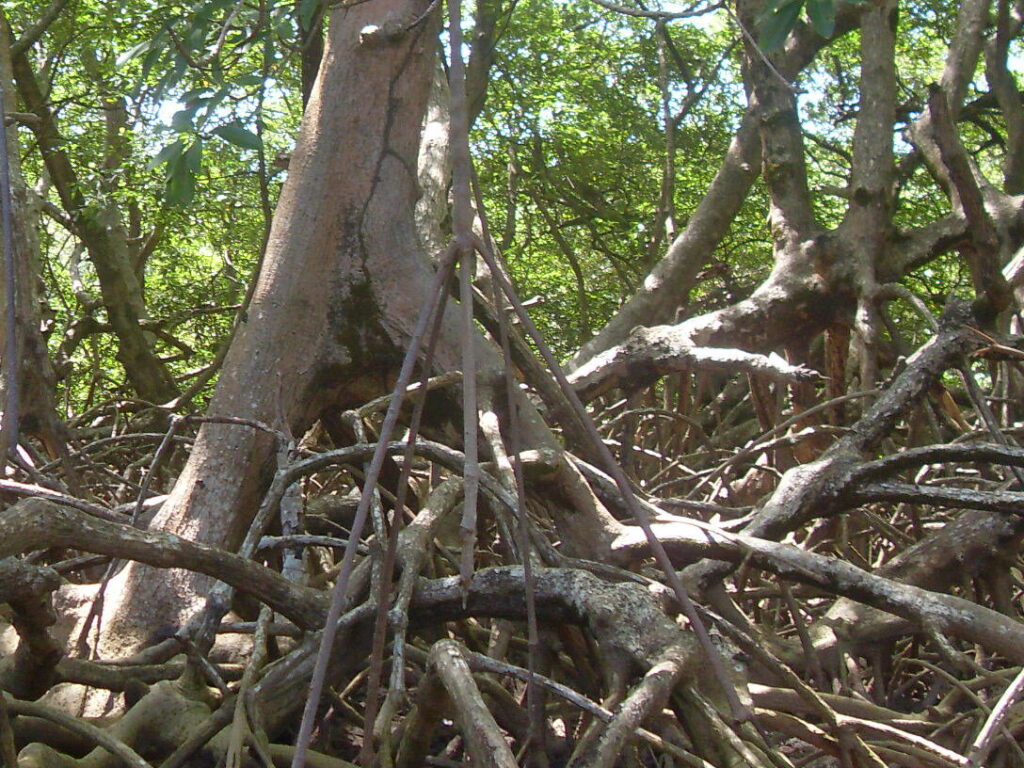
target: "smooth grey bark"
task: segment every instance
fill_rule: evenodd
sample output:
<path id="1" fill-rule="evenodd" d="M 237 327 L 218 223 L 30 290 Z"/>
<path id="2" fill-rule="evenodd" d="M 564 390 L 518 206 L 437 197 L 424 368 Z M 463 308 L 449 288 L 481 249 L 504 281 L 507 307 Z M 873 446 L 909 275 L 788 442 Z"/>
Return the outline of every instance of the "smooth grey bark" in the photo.
<path id="1" fill-rule="evenodd" d="M 853 322 L 859 354 L 861 388 L 871 388 L 878 377 L 878 345 L 881 329 L 878 307 L 878 265 L 883 264 L 890 249 L 892 230 L 893 187 L 895 176 L 893 149 L 893 128 L 896 106 L 895 41 L 896 2 L 886 2 L 864 13 L 861 38 L 861 106 L 853 138 L 853 155 L 849 185 L 850 201 L 841 229 L 849 252 L 848 269 L 852 276 L 857 305 Z"/>
<path id="2" fill-rule="evenodd" d="M 449 139 L 449 92 L 447 80 L 443 67 L 438 61 L 433 75 L 426 113 L 424 117 L 418 160 L 418 172 L 421 194 L 416 203 L 415 214 L 417 230 L 425 252 L 432 257 L 438 257 L 442 254 L 450 235 L 448 193 L 451 180 L 451 169 Z"/>
<path id="3" fill-rule="evenodd" d="M 1009 69 L 1009 49 L 1011 41 L 1019 35 L 1022 21 L 1019 15 L 1011 12 L 1009 0 L 997 0 L 995 30 L 987 43 L 985 52 L 986 78 L 996 96 L 1006 127 L 1006 152 L 1003 167 L 1003 191 L 1008 194 L 1021 194 L 1024 190 L 1024 110 L 1015 78 Z"/>

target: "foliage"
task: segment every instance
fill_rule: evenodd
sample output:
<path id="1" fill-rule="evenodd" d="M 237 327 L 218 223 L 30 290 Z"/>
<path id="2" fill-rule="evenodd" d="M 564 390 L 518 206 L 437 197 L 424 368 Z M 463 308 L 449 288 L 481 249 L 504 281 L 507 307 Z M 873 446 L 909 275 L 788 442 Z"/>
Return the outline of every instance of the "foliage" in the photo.
<path id="1" fill-rule="evenodd" d="M 475 539 L 462 529 L 470 452 L 451 404 L 470 390 L 441 377 L 427 400 L 424 431 L 437 439 L 385 467 L 412 478 L 406 505 L 417 525 L 398 544 L 397 600 L 434 599 L 433 610 L 406 601 L 391 665 L 424 680 L 416 697 L 388 693 L 382 710 L 406 744 L 432 709 L 438 649 L 487 648 L 573 688 L 573 705 L 532 701 L 523 684 L 499 682 L 492 668 L 462 681 L 506 717 L 492 730 L 545 765 L 600 747 L 593 724 L 611 718 L 625 736 L 603 765 L 688 764 L 812 764 L 824 753 L 850 765 L 982 763 L 964 755 L 1021 660 L 1019 523 L 1019 450 L 1009 445 L 1022 424 L 1019 338 L 1005 335 L 1011 315 L 960 312 L 937 333 L 932 323 L 954 296 L 983 305 L 977 266 L 990 213 L 999 267 L 1024 244 L 1020 199 L 997 184 L 1014 149 L 1014 117 L 981 73 L 968 77 L 955 130 L 987 205 L 982 216 L 955 202 L 949 160 L 920 148 L 928 88 L 946 68 L 958 10 L 936 0 L 911 0 L 895 15 L 896 120 L 881 128 L 872 157 L 853 141 L 877 109 L 860 90 L 874 40 L 857 26 L 878 7 L 821 0 L 771 0 L 689 18 L 676 2 L 614 6 L 579 0 L 478 0 L 478 18 L 499 17 L 485 105 L 470 135 L 484 217 L 520 292 L 557 355 L 569 358 L 632 298 L 709 197 L 748 108 L 755 115 L 767 171 L 751 184 L 725 234 L 692 259 L 697 276 L 658 322 L 622 334 L 593 385 L 585 365 L 571 375 L 601 431 L 591 444 L 546 374 L 519 357 L 504 366 L 522 375 L 529 429 L 551 440 L 527 456 L 525 519 L 514 518 L 512 463 L 517 429 L 505 423 L 518 407 L 479 403 L 489 419 L 478 436 L 494 460 L 482 471 L 483 510 Z M 136 499 L 173 490 L 234 328 L 243 319 L 301 114 L 300 41 L 325 9 L 319 1 L 77 2 L 58 15 L 26 57 L 52 108 L 78 198 L 46 164 L 31 114 L 18 129 L 24 176 L 36 195 L 44 324 L 65 431 L 29 436 L 0 493 L 40 495 L 125 525 L 79 521 L 78 539 L 31 542 L 27 565 L 50 564 L 89 584 L 103 575 L 77 551 L 168 561 L 187 550 L 187 566 L 249 590 L 289 621 L 230 624 L 255 634 L 253 658 L 204 672 L 222 689 L 214 699 L 190 672 L 180 685 L 204 707 L 237 705 L 226 762 L 233 765 L 250 726 L 254 754 L 270 747 L 254 710 L 273 718 L 273 740 L 290 734 L 313 631 L 323 625 L 324 587 L 336 577 L 351 518 L 385 400 L 342 415 L 333 395 L 347 384 L 331 369 L 308 386 L 331 405 L 306 436 L 283 434 L 278 411 L 228 426 L 254 430 L 303 484 L 252 493 L 252 509 L 281 507 L 281 534 L 259 542 L 274 553 L 211 551 L 136 529 Z M 390 476 L 372 512 L 358 606 L 341 620 L 352 630 L 334 717 L 324 722 L 320 747 L 351 761 L 371 746 L 362 718 L 372 721 L 387 617 L 381 609 L 376 642 L 368 625 L 381 600 L 383 539 L 404 491 Z M 608 445 L 672 547 L 673 563 L 724 618 L 740 692 L 756 694 L 758 729 L 715 709 L 720 688 L 701 663 L 652 562 L 653 544 L 640 539 L 628 495 L 588 467 Z M 126 264 L 135 322 L 183 396 L 167 404 L 140 402 L 108 300 L 110 268 L 81 236 L 86 218 L 124 235 L 107 241 Z M 542 618 L 551 620 L 539 643 L 518 567 L 527 538 L 536 545 Z M 17 34 L 38 18 L 38 2 L 11 0 L 2 10 Z M 880 189 L 852 182 L 859 167 L 887 164 L 890 137 L 894 173 Z M 108 681 L 112 666 L 74 658 L 59 674 Z M 456 580 L 459 545 L 463 563 L 500 566 L 478 581 Z M 1017 744 L 999 735 L 995 765 L 1023 765 Z M 472 754 L 473 744 L 446 733 L 445 761 Z M 254 487 L 270 479 L 269 460 L 239 470 Z M 395 372 L 382 368 L 349 399 L 388 385 Z M 652 735 L 628 720 L 635 706 L 650 706 Z M 209 459 L 226 473 L 246 461 L 241 451 Z M 773 686 L 745 684 L 743 670 L 769 674 Z M 212 478 L 185 471 L 190 493 Z M 754 40 L 737 28 L 739 18 L 755 19 Z M 901 579 L 958 596 L 914 592 Z M 129 700 L 143 684 L 117 677 Z M 607 713 L 585 698 L 627 705 Z M 477 55 L 490 34 L 467 35 Z M 364 309 L 378 275 L 365 275 Z M 176 677 L 172 665 L 138 673 Z M 255 667 L 279 655 L 264 678 Z M 0 683 L 17 676 L 0 662 Z M 45 506 L 53 521 L 75 519 Z M 1018 704 L 1009 732 L 1021 733 Z M 288 580 L 300 570 L 311 586 Z"/>
<path id="2" fill-rule="evenodd" d="M 473 140 L 489 219 L 523 295 L 544 298 L 535 313 L 557 349 L 564 354 L 580 346 L 633 291 L 667 244 L 659 230 L 658 201 L 667 136 L 661 106 L 654 24 L 644 20 L 620 16 L 587 2 L 550 3 L 534 0 L 521 7 L 517 24 L 506 31 L 499 42 L 486 107 L 476 125 Z M 680 229 L 706 190 L 744 106 L 734 48 L 728 48 L 729 30 L 716 24 L 688 24 L 671 28 L 674 49 L 684 57 L 671 65 L 667 87 L 674 114 L 675 161 L 680 171 L 672 189 L 675 226 Z M 741 275 L 766 256 L 762 243 L 752 244 L 743 229 L 756 228 L 759 212 L 737 221 L 737 234 L 723 246 L 732 267 Z M 709 274 L 705 292 L 714 285 L 714 274 Z M 741 276 L 740 283 L 749 287 L 754 280 Z M 690 102 L 683 114 L 677 115 L 683 102 Z"/>
<path id="3" fill-rule="evenodd" d="M 830 38 L 835 30 L 835 0 L 770 0 L 765 6 L 758 19 L 759 41 L 764 50 L 771 52 L 781 47 L 786 38 L 794 28 L 803 12 L 813 28 L 821 37 Z"/>
<path id="4" fill-rule="evenodd" d="M 289 151 L 299 115 L 289 48 L 277 35 L 292 35 L 289 8 L 280 7 L 269 23 L 274 35 L 256 26 L 258 15 L 218 1 L 171 8 L 150 3 L 76 3 L 74 14 L 61 14 L 35 49 L 40 73 L 49 73 L 50 95 L 79 184 L 90 206 L 116 205 L 135 244 L 153 238 L 152 251 L 140 266 L 151 322 L 178 343 L 158 342 L 158 352 L 184 382 L 207 364 L 228 333 L 232 318 L 259 257 L 280 179 L 273 157 Z M 44 220 L 40 232 L 53 316 L 48 338 L 55 353 L 83 311 L 66 269 L 76 246 L 56 220 Z M 62 383 L 71 413 L 90 405 L 102 391 L 93 386 L 85 347 L 74 349 Z M 29 152 L 23 160 L 28 183 L 59 205 L 56 193 L 46 182 L 39 156 Z M 32 22 L 36 4 L 14 4 L 6 11 L 15 30 Z M 96 275 L 85 258 L 81 258 L 82 290 L 96 302 L 100 293 Z M 103 122 L 115 104 L 124 104 L 124 123 L 113 138 Z M 110 344 L 88 346 L 109 351 L 98 367 L 111 373 L 119 367 Z M 222 31 L 224 45 L 204 66 L 190 66 L 210 50 Z M 102 318 L 101 306 L 86 309 Z"/>

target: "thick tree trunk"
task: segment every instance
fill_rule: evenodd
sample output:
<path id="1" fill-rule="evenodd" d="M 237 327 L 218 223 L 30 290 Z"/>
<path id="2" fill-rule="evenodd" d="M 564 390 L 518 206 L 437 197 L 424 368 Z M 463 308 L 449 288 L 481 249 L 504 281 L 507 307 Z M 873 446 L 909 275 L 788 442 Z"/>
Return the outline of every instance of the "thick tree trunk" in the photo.
<path id="1" fill-rule="evenodd" d="M 430 283 L 431 269 L 417 240 L 413 214 L 417 194 L 416 161 L 421 125 L 433 71 L 437 17 L 422 0 L 383 0 L 333 12 L 322 68 L 309 102 L 275 216 L 263 266 L 251 306 L 227 356 L 208 414 L 256 420 L 298 436 L 326 409 L 355 404 L 382 393 L 388 385 Z M 248 426 L 208 423 L 203 426 L 189 461 L 153 525 L 199 541 L 229 548 L 238 544 L 258 504 L 277 447 L 272 435 Z M 156 574 L 144 567 L 130 564 L 118 577 L 117 599 L 108 603 L 102 648 L 105 655 L 146 642 L 158 622 L 174 625 L 188 617 L 208 588 L 208 579 L 189 573 Z M 450 366 L 456 361 L 447 354 L 458 346 L 441 344 L 439 365 Z"/>

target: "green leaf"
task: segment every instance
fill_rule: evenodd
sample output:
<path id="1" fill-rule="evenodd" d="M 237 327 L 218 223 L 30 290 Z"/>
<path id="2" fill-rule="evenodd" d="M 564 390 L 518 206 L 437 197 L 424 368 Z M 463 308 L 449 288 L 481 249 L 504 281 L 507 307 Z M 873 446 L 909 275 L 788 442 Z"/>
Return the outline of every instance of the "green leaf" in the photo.
<path id="1" fill-rule="evenodd" d="M 247 149 L 260 149 L 262 145 L 262 141 L 259 136 L 246 128 L 242 124 L 238 119 L 233 121 L 219 126 L 211 131 L 216 135 L 234 145 Z"/>
<path id="2" fill-rule="evenodd" d="M 165 201 L 170 206 L 183 206 L 191 203 L 195 195 L 195 177 L 183 163 L 175 163 L 173 172 L 168 175 L 165 188 Z"/>
<path id="3" fill-rule="evenodd" d="M 761 20 L 760 27 L 759 43 L 765 51 L 772 51 L 780 48 L 795 25 L 803 5 L 803 0 L 790 0 Z"/>
<path id="4" fill-rule="evenodd" d="M 213 21 L 219 12 L 230 6 L 235 4 L 235 0 L 212 0 L 204 5 L 193 10 L 191 16 L 193 23 L 199 21 L 206 25 Z"/>
<path id="5" fill-rule="evenodd" d="M 244 73 L 233 77 L 232 84 L 241 87 L 253 87 L 261 85 L 264 81 L 263 77 L 257 74 L 249 73 Z"/>
<path id="6" fill-rule="evenodd" d="M 772 15 L 783 6 L 788 4 L 792 0 L 769 0 L 764 5 L 758 16 L 758 24 L 760 24 L 766 19 Z"/>
<path id="7" fill-rule="evenodd" d="M 184 144 L 183 140 L 180 139 L 163 147 L 146 165 L 146 170 L 152 170 L 165 163 L 169 163 L 177 159 L 181 155 L 184 148 Z"/>
<path id="8" fill-rule="evenodd" d="M 193 119 L 197 106 L 192 106 L 175 112 L 171 119 L 171 127 L 178 132 L 191 132 L 193 129 Z"/>
<path id="9" fill-rule="evenodd" d="M 146 40 L 134 46 L 119 56 L 116 61 L 116 65 L 119 69 L 135 58 L 150 50 L 153 40 Z"/>
<path id="10" fill-rule="evenodd" d="M 163 50 L 159 47 L 153 47 L 146 55 L 142 63 L 142 78 L 145 79 L 153 68 L 163 55 Z"/>
<path id="11" fill-rule="evenodd" d="M 201 167 L 202 149 L 202 141 L 197 138 L 183 155 L 183 160 L 186 167 L 193 174 L 198 173 Z"/>
<path id="12" fill-rule="evenodd" d="M 192 18 L 192 23 L 186 28 L 181 40 L 181 44 L 187 51 L 194 54 L 199 52 L 205 48 L 207 31 L 210 24 L 210 20 L 202 15 L 198 14 Z"/>
<path id="13" fill-rule="evenodd" d="M 815 31 L 824 38 L 830 38 L 833 34 L 835 30 L 835 0 L 806 0 L 806 11 L 808 16 Z"/>

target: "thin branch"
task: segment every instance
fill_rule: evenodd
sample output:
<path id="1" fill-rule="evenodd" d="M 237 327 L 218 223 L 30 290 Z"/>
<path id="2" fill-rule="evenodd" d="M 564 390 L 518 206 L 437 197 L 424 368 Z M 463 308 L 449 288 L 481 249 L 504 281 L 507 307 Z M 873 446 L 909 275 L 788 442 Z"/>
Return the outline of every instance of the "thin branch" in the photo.
<path id="1" fill-rule="evenodd" d="M 969 265 L 975 291 L 979 299 L 983 298 L 987 304 L 986 310 L 994 316 L 1011 304 L 1012 293 L 1002 273 L 999 261 L 1000 246 L 998 234 L 984 204 L 983 195 L 956 130 L 945 91 L 933 85 L 928 102 L 928 107 L 941 159 L 948 171 L 967 220 L 972 242 L 961 247 Z"/>
<path id="2" fill-rule="evenodd" d="M 373 493 L 380 475 L 386 453 L 386 446 L 396 425 L 406 389 L 409 385 L 425 332 L 439 305 L 455 261 L 456 250 L 452 247 L 441 264 L 429 293 L 430 298 L 422 308 L 416 325 L 411 336 L 403 363 L 393 390 L 392 399 L 380 430 L 379 440 L 366 475 L 363 492 L 352 525 L 350 538 L 333 591 L 298 735 L 291 768 L 303 768 L 324 683 L 338 621 L 348 600 L 348 584 L 354 563 L 357 543 L 364 527 Z"/>
<path id="3" fill-rule="evenodd" d="M 929 464 L 940 464 L 945 465 L 955 462 L 986 464 L 1000 464 L 1017 467 L 1024 467 L 1024 449 L 1014 446 L 989 443 L 973 442 L 933 445 L 905 449 L 895 454 L 873 461 L 860 464 L 850 474 L 851 482 L 857 482 L 890 476 L 901 470 L 914 469 Z"/>
<path id="4" fill-rule="evenodd" d="M 1024 695 L 1024 670 L 1023 668 L 1003 693 L 974 740 L 968 755 L 969 764 L 973 767 L 980 766 L 984 763 L 993 745 L 996 735 L 1002 727 L 1014 706 Z"/>
<path id="5" fill-rule="evenodd" d="M 627 508 L 646 536 L 656 561 L 666 578 L 692 628 L 729 704 L 732 716 L 736 721 L 743 722 L 750 720 L 753 714 L 739 699 L 725 670 L 723 662 L 666 551 L 651 528 L 650 516 L 637 500 L 629 480 L 623 470 L 601 438 L 583 404 L 553 354 L 522 305 L 513 287 L 499 267 L 496 258 L 487 245 L 478 240 L 477 248 L 492 270 L 492 274 L 514 308 L 522 326 L 536 345 L 572 409 L 583 426 L 591 448 L 600 459 L 604 469 L 611 475 L 624 499 Z"/>
<path id="6" fill-rule="evenodd" d="M 1024 493 L 1008 491 L 988 492 L 971 489 L 889 482 L 881 482 L 865 485 L 847 492 L 852 495 L 849 500 L 855 504 L 863 504 L 881 501 L 892 501 L 916 504 L 927 504 L 946 507 L 976 509 L 1000 512 L 1017 515 L 1024 514 Z"/>
<path id="7" fill-rule="evenodd" d="M 67 495 L 55 490 L 41 486 L 4 479 L 0 479 L 0 490 L 22 497 L 34 497 L 46 500 L 56 504 L 81 511 L 100 519 L 115 522 L 123 522 L 123 517 L 105 507 Z"/>
<path id="8" fill-rule="evenodd" d="M 460 574 L 466 586 L 472 578 L 477 526 L 477 503 L 480 472 L 478 458 L 478 424 L 476 336 L 473 314 L 472 274 L 475 264 L 475 254 L 473 246 L 472 167 L 468 139 L 469 123 L 466 100 L 466 77 L 462 54 L 461 0 L 448 0 L 450 47 L 450 68 L 449 79 L 451 103 L 450 120 L 450 137 L 452 164 L 453 204 L 452 214 L 453 246 L 460 261 L 459 283 L 463 380 L 462 406 L 463 410 L 463 443 L 466 460 L 463 516 L 460 531 L 462 542 Z"/>
<path id="9" fill-rule="evenodd" d="M 447 638 L 434 644 L 428 656 L 428 674 L 436 674 L 442 682 L 453 705 L 458 720 L 463 726 L 462 730 L 467 742 L 467 752 L 474 764 L 491 766 L 495 768 L 516 768 L 516 759 L 474 681 L 461 644 Z"/>
<path id="10" fill-rule="evenodd" d="M 703 7 L 696 4 L 691 8 L 681 11 L 658 11 L 625 6 L 613 3 L 608 0 L 593 0 L 597 5 L 616 13 L 632 17 L 654 19 L 662 21 L 667 21 L 690 18 L 701 16 L 724 7 L 728 8 L 727 3 L 719 1 Z"/>
<path id="11" fill-rule="evenodd" d="M 11 187 L 12 180 L 8 152 L 7 128 L 5 123 L 0 125 L 0 228 L 2 232 L 4 299 L 4 349 L 2 359 L 2 388 L 4 397 L 2 419 L 0 426 L 0 469 L 6 466 L 8 452 L 17 446 L 19 439 L 20 387 L 21 373 L 17 319 L 17 278 Z M 5 99 L 4 88 L 0 85 L 0 117 L 5 113 Z"/>
<path id="12" fill-rule="evenodd" d="M 41 499 L 29 499 L 9 507 L 0 517 L 0 557 L 8 557 L 31 550 L 60 546 L 71 547 L 119 558 L 136 560 L 159 568 L 184 568 L 209 575 L 254 595 L 300 626 L 306 628 L 317 627 L 325 614 L 327 599 L 321 591 L 293 584 L 272 570 L 236 554 L 188 540 L 166 532 L 142 531 L 126 524 L 95 518 L 76 510 L 59 507 Z"/>
<path id="13" fill-rule="evenodd" d="M 40 13 L 36 22 L 23 31 L 20 37 L 10 45 L 10 54 L 13 58 L 28 50 L 45 32 L 69 2 L 69 0 L 51 0 L 49 6 Z"/>

